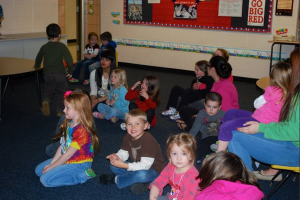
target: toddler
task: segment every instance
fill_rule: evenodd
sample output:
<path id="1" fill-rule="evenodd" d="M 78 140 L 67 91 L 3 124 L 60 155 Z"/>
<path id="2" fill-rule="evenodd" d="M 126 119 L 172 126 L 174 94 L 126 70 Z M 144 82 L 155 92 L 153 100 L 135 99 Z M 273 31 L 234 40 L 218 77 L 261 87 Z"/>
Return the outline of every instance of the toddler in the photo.
<path id="1" fill-rule="evenodd" d="M 195 200 L 227 199 L 246 200 L 259 200 L 263 199 L 264 195 L 260 190 L 259 185 L 256 178 L 254 174 L 249 171 L 240 158 L 236 155 L 232 153 L 226 152 L 219 152 L 210 155 L 205 159 L 202 165 L 197 178 L 200 181 L 199 186 L 201 192 L 197 196 Z"/>
<path id="2" fill-rule="evenodd" d="M 150 186 L 150 194 L 149 199 L 152 200 L 156 199 L 161 200 L 167 199 L 172 200 L 194 200 L 197 193 L 199 181 L 195 179 L 198 175 L 198 172 L 194 165 L 196 154 L 196 143 L 194 139 L 191 135 L 185 133 L 181 133 L 181 134 L 170 136 L 167 142 L 167 156 L 169 160 L 168 164 L 161 173 L 160 176 L 153 181 Z M 171 190 L 168 196 L 161 196 L 163 189 L 167 184 L 170 184 Z"/>
<path id="3" fill-rule="evenodd" d="M 125 117 L 127 133 L 124 137 L 122 145 L 120 150 L 116 154 L 114 153 L 106 157 L 110 160 L 111 165 L 110 166 L 111 171 L 116 175 L 114 181 L 118 188 L 123 188 L 129 186 L 131 191 L 136 194 L 140 194 L 148 190 L 149 183 L 153 181 L 159 174 L 162 170 L 164 168 L 165 164 L 160 146 L 155 139 L 150 133 L 145 131 L 148 125 L 147 118 L 146 114 L 139 109 L 133 109 L 127 113 Z M 100 183 L 106 183 L 110 181 L 115 176 L 104 174 L 100 175 Z M 131 162 L 127 161 L 129 157 Z"/>
<path id="4" fill-rule="evenodd" d="M 128 111 L 128 107 L 129 103 L 125 98 L 127 91 L 128 86 L 127 85 L 126 73 L 124 70 L 120 69 L 116 69 L 111 72 L 110 79 L 110 93 L 106 101 L 106 104 L 100 103 L 98 104 L 97 109 L 100 112 L 93 112 L 93 115 L 95 118 L 104 119 L 110 120 L 111 122 L 116 123 L 119 119 L 120 118 L 124 120 L 125 116 L 125 115 Z"/>
<path id="5" fill-rule="evenodd" d="M 85 85 L 89 84 L 89 80 L 90 76 L 89 66 L 97 61 L 97 57 L 99 52 L 99 45 L 97 44 L 98 40 L 98 35 L 94 32 L 90 32 L 88 35 L 89 45 L 88 43 L 85 47 L 84 54 L 84 59 L 80 61 L 77 62 L 73 73 L 73 78 L 69 79 L 70 82 L 79 82 L 80 70 L 81 66 L 83 67 L 84 73 L 84 80 L 83 85 Z"/>
<path id="6" fill-rule="evenodd" d="M 50 105 L 53 98 L 53 104 L 56 104 L 56 108 L 57 116 L 60 117 L 63 115 L 63 103 L 61 100 L 65 91 L 67 90 L 68 84 L 66 78 L 71 76 L 73 69 L 73 61 L 70 52 L 65 44 L 59 42 L 61 35 L 61 30 L 59 25 L 53 23 L 48 25 L 46 29 L 47 36 L 49 41 L 44 45 L 40 49 L 38 53 L 36 58 L 34 67 L 39 68 L 43 60 L 43 71 L 45 83 L 42 105 L 42 113 L 46 116 L 50 116 Z M 67 65 L 68 73 L 66 73 L 66 69 L 62 61 L 65 60 Z"/>

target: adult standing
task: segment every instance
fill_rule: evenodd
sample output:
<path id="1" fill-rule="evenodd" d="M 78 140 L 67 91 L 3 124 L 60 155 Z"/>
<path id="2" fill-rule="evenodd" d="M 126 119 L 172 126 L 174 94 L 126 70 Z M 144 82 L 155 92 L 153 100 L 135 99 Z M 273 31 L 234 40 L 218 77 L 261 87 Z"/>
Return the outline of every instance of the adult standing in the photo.
<path id="1" fill-rule="evenodd" d="M 245 123 L 245 127 L 238 128 L 238 131 L 233 131 L 233 138 L 230 142 L 228 147 L 229 151 L 234 153 L 239 156 L 250 170 L 253 171 L 251 157 L 263 163 L 295 167 L 299 167 L 299 58 L 300 56 L 299 47 L 292 52 L 290 57 L 293 69 L 291 85 L 285 99 L 281 110 L 279 123 L 272 122 L 268 124 L 260 123 L 252 121 Z M 268 170 L 257 172 L 254 172 L 259 179 L 267 180 L 271 180 L 277 172 L 277 170 L 271 168 Z"/>

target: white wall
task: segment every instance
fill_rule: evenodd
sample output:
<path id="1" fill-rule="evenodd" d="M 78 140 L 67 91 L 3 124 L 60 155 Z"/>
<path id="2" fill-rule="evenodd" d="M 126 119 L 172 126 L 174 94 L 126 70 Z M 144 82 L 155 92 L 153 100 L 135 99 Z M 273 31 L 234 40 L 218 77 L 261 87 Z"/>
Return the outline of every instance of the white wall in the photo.
<path id="1" fill-rule="evenodd" d="M 0 33 L 5 34 L 25 33 L 44 32 L 46 31 L 46 26 L 51 23 L 58 23 L 58 0 L 1 0 L 0 3 L 2 6 L 4 13 L 4 18 L 2 21 L 2 27 L 0 27 Z"/>
<path id="2" fill-rule="evenodd" d="M 276 29 L 283 28 L 288 28 L 289 35 L 296 35 L 296 29 L 299 0 L 294 0 L 293 16 L 274 16 L 276 1 L 273 2 L 272 34 L 224 31 L 197 29 L 162 27 L 134 25 L 123 24 L 123 8 L 124 0 L 101 0 L 101 32 L 110 31 L 114 38 L 121 38 L 147 40 L 201 45 L 205 45 L 217 47 L 238 48 L 253 50 L 271 51 L 271 43 L 267 42 L 273 39 Z M 141 47 L 123 46 L 119 45 L 117 49 L 119 53 L 119 62 L 124 62 L 138 64 L 180 69 L 193 70 L 195 62 L 202 59 L 209 60 L 211 55 L 207 54 L 155 49 Z M 257 78 L 268 76 L 269 70 L 270 60 L 251 58 L 247 58 L 231 56 L 229 61 L 233 67 L 233 75 L 242 77 Z M 282 49 L 288 55 L 293 48 L 290 46 L 286 46 Z M 111 16 L 111 12 L 120 12 L 120 16 L 115 18 Z M 118 25 L 112 23 L 112 20 L 119 20 L 122 22 Z M 274 49 L 278 51 L 278 46 Z"/>

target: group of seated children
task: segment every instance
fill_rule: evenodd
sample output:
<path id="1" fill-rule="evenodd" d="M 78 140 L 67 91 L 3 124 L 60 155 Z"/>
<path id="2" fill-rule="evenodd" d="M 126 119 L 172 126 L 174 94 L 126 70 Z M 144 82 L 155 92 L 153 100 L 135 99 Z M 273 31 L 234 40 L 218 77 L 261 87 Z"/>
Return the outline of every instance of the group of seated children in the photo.
<path id="1" fill-rule="evenodd" d="M 199 100 L 205 109 L 198 109 L 193 115 L 194 120 L 189 132 L 170 136 L 167 142 L 167 148 L 166 152 L 169 162 L 166 167 L 160 146 L 152 135 L 145 131 L 156 124 L 155 109 L 160 103 L 159 79 L 153 75 L 147 75 L 128 89 L 125 70 L 113 68 L 114 56 L 108 51 L 104 51 L 100 61 L 101 65 L 93 71 L 93 83 L 91 82 L 91 96 L 81 91 L 67 91 L 64 95 L 64 115 L 56 138 L 59 142 L 54 157 L 39 164 L 35 170 L 43 185 L 47 187 L 55 187 L 83 183 L 96 176 L 91 168 L 94 155 L 99 143 L 95 128 L 93 116 L 97 118 L 109 120 L 114 123 L 120 119 L 125 120 L 121 125 L 122 129 L 127 130 L 120 150 L 106 157 L 110 162 L 110 168 L 113 174 L 101 174 L 99 179 L 102 184 L 115 183 L 119 189 L 129 186 L 132 192 L 138 194 L 142 193 L 150 189 L 149 199 L 222 199 L 229 196 L 239 199 L 262 199 L 264 195 L 260 190 L 255 176 L 247 168 L 239 157 L 234 154 L 225 151 L 232 136 L 231 131 L 251 120 L 267 123 L 272 122 L 278 122 L 282 103 L 288 90 L 291 77 L 291 66 L 286 63 L 279 63 L 274 66 L 270 75 L 271 81 L 271 86 L 267 88 L 265 93 L 255 101 L 256 110 L 253 114 L 247 111 L 229 108 L 238 107 L 236 90 L 231 80 L 227 80 L 231 75 L 232 68 L 225 58 L 214 54 L 210 62 L 202 61 L 197 62 L 195 68 L 196 79 L 192 81 L 191 89 L 186 90 L 178 86 L 174 86 L 171 92 L 167 107 L 173 107 L 162 113 L 163 115 L 176 114 L 176 109 Z M 50 114 L 48 97 L 61 85 L 67 83 L 63 81 L 59 82 L 59 78 L 65 78 L 66 71 L 51 69 L 52 57 L 47 54 L 54 48 L 62 49 L 69 69 L 72 62 L 67 51 L 59 45 L 60 28 L 54 24 L 47 26 L 47 33 L 50 41 L 42 47 L 37 57 L 36 65 L 38 67 L 44 55 L 45 94 L 45 99 L 42 110 L 44 114 Z M 219 140 L 215 154 L 211 154 L 205 159 L 199 173 L 195 167 L 196 155 L 202 154 L 207 151 L 204 147 L 211 143 L 203 142 L 208 138 L 217 139 L 217 135 Z M 85 59 L 81 62 L 86 72 L 88 60 L 95 58 L 97 53 L 97 34 L 89 34 L 90 44 L 86 46 L 86 50 L 92 48 L 93 54 L 85 53 Z M 234 100 L 228 100 L 228 93 L 233 91 L 227 89 L 234 87 Z M 168 183 L 171 189 L 167 195 L 162 195 L 163 189 Z M 196 147 L 196 135 L 200 135 L 197 141 L 198 151 Z M 71 80 L 76 81 L 76 72 Z M 224 110 L 224 100 L 228 102 Z M 180 96 L 182 101 L 177 105 Z M 91 112 L 94 106 L 97 111 Z M 80 67 L 78 63 L 75 72 Z M 183 122 L 179 122 L 180 128 Z M 225 83 L 221 86 L 217 84 Z M 132 100 L 136 101 L 128 104 Z M 233 186 L 236 190 L 232 191 Z M 204 75 L 208 72 L 208 76 Z"/>

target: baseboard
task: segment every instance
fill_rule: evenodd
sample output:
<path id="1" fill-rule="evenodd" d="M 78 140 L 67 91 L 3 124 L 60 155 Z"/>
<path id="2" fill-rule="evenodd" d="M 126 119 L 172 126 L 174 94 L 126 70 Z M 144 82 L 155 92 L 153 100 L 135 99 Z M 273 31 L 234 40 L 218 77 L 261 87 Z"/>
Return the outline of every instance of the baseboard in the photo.
<path id="1" fill-rule="evenodd" d="M 163 72 L 174 73 L 179 73 L 187 75 L 192 75 L 196 74 L 192 71 L 180 69 L 174 69 L 170 68 L 160 67 L 145 65 L 136 64 L 121 62 L 119 62 L 118 64 L 119 68 L 121 66 L 135 68 L 141 68 L 146 70 L 150 70 Z M 246 82 L 253 83 L 257 83 L 255 82 L 259 79 L 243 77 L 236 76 L 232 76 L 234 77 L 234 81 Z"/>

